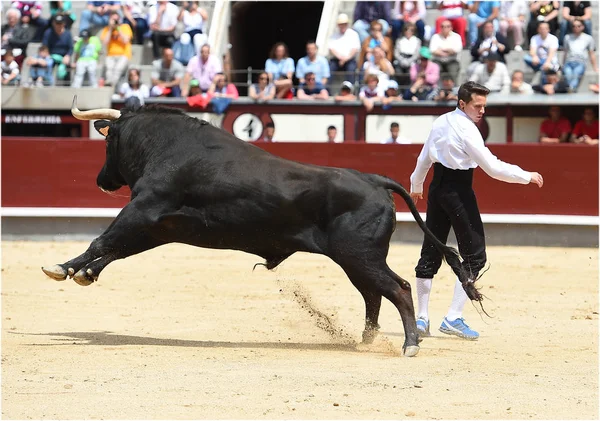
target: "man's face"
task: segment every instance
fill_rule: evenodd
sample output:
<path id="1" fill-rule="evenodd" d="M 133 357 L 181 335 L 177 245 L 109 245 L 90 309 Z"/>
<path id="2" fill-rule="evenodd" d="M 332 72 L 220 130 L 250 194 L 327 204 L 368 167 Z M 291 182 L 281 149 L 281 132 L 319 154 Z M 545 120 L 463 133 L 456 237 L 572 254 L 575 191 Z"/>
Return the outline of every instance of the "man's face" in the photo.
<path id="1" fill-rule="evenodd" d="M 307 55 L 312 58 L 316 56 L 317 51 L 317 47 L 316 44 L 312 43 L 310 44 L 308 44 L 306 50 L 307 51 Z"/>
<path id="2" fill-rule="evenodd" d="M 341 34 L 344 34 L 346 31 L 348 27 L 348 24 L 346 23 L 342 23 L 344 24 L 338 24 L 338 28 Z"/>
<path id="3" fill-rule="evenodd" d="M 549 109 L 549 114 L 552 120 L 557 120 L 559 119 L 561 114 L 560 109 L 559 107 L 554 106 Z"/>
<path id="4" fill-rule="evenodd" d="M 488 38 L 493 36 L 494 32 L 494 30 L 493 23 L 489 22 L 489 23 L 484 24 L 483 30 L 484 38 Z"/>
<path id="5" fill-rule="evenodd" d="M 163 58 L 165 63 L 170 64 L 172 61 L 174 57 L 174 54 L 172 50 L 170 49 L 165 49 L 163 53 Z"/>
<path id="6" fill-rule="evenodd" d="M 316 79 L 314 74 L 310 74 L 312 75 L 307 75 L 305 81 L 306 79 L 306 84 L 311 87 L 315 86 L 316 82 Z"/>
<path id="7" fill-rule="evenodd" d="M 268 137 L 273 137 L 274 133 L 274 128 L 272 127 L 266 127 L 265 131 L 265 135 Z"/>
<path id="8" fill-rule="evenodd" d="M 448 79 L 446 79 L 442 81 L 442 83 L 443 89 L 447 90 L 451 90 L 454 88 L 454 84 L 452 80 Z"/>
<path id="9" fill-rule="evenodd" d="M 369 78 L 368 82 L 367 83 L 368 87 L 372 90 L 373 90 L 377 87 L 378 81 L 377 79 L 373 78 Z"/>
<path id="10" fill-rule="evenodd" d="M 7 16 L 7 22 L 11 27 L 16 25 L 17 24 L 19 19 L 16 13 L 9 13 Z"/>
<path id="11" fill-rule="evenodd" d="M 207 61 L 209 57 L 210 53 L 210 48 L 207 46 L 203 46 L 201 49 L 201 58 L 203 61 Z"/>
<path id="12" fill-rule="evenodd" d="M 547 75 L 546 78 L 547 82 L 545 83 L 548 84 L 555 85 L 558 81 L 558 76 L 555 74 L 551 74 L 553 75 Z"/>
<path id="13" fill-rule="evenodd" d="M 41 50 L 39 53 L 40 57 L 45 58 L 49 56 L 49 51 L 47 50 Z"/>
<path id="14" fill-rule="evenodd" d="M 521 72 L 517 72 L 512 75 L 512 82 L 517 84 L 521 84 L 523 81 L 523 75 Z"/>
<path id="15" fill-rule="evenodd" d="M 328 139 L 332 141 L 335 139 L 337 132 L 337 130 L 335 129 L 329 129 L 328 132 Z"/>
<path id="16" fill-rule="evenodd" d="M 61 33 L 65 30 L 65 23 L 63 22 L 54 22 L 53 25 L 55 32 L 60 34 Z"/>
<path id="17" fill-rule="evenodd" d="M 593 122 L 595 120 L 595 116 L 593 110 L 591 109 L 585 109 L 583 117 L 586 122 L 589 123 Z"/>
<path id="18" fill-rule="evenodd" d="M 441 31 L 444 37 L 447 37 L 450 33 L 452 30 L 452 25 L 451 21 L 447 20 L 441 23 Z"/>
<path id="19" fill-rule="evenodd" d="M 463 112 L 474 122 L 477 123 L 481 120 L 485 112 L 485 107 L 487 103 L 487 97 L 483 95 L 472 94 L 472 100 L 468 103 L 465 104 L 461 99 L 459 102 L 462 107 Z"/>
<path id="20" fill-rule="evenodd" d="M 496 66 L 496 60 L 488 60 L 486 61 L 486 65 L 488 72 L 488 73 L 492 73 L 494 70 Z"/>
<path id="21" fill-rule="evenodd" d="M 546 23 L 540 23 L 538 27 L 538 34 L 543 38 L 545 38 L 549 33 L 549 25 Z"/>
<path id="22" fill-rule="evenodd" d="M 582 33 L 584 29 L 584 25 L 583 23 L 579 21 L 575 21 L 572 25 L 573 31 L 576 35 L 578 35 Z"/>
<path id="23" fill-rule="evenodd" d="M 390 131 L 393 139 L 397 139 L 397 138 L 399 134 L 399 127 L 392 127 Z"/>

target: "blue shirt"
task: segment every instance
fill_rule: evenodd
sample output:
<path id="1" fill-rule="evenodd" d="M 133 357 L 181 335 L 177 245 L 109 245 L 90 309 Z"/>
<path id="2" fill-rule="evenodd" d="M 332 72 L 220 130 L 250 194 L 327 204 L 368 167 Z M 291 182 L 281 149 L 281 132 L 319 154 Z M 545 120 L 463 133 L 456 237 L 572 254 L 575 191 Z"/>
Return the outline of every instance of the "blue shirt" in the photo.
<path id="1" fill-rule="evenodd" d="M 488 18 L 492 13 L 492 9 L 495 7 L 500 7 L 500 1 L 480 1 L 479 4 L 478 10 L 476 13 L 479 17 L 484 18 Z M 473 5 L 474 2 L 475 1 L 471 0 L 467 2 L 469 6 Z"/>
<path id="2" fill-rule="evenodd" d="M 48 28 L 44 33 L 42 40 L 42 45 L 48 46 L 50 54 L 57 54 L 63 57 L 67 55 L 71 56 L 73 52 L 73 42 L 70 30 L 65 30 L 60 36 L 55 32 L 53 28 Z"/>
<path id="3" fill-rule="evenodd" d="M 90 5 L 92 5 L 95 7 L 99 7 L 106 4 L 107 5 L 117 5 L 121 3 L 120 1 L 90 1 L 86 2 Z"/>
<path id="4" fill-rule="evenodd" d="M 313 88 L 308 88 L 306 83 L 302 84 L 299 86 L 299 90 L 303 90 L 305 94 L 310 95 L 314 94 L 318 94 L 322 91 L 321 90 L 325 89 L 323 85 L 319 82 L 315 82 L 315 87 Z"/>
<path id="5" fill-rule="evenodd" d="M 303 79 L 306 73 L 311 72 L 315 74 L 316 80 L 320 82 L 324 78 L 330 78 L 330 71 L 329 64 L 326 58 L 322 56 L 317 56 L 314 63 L 309 60 L 308 55 L 299 59 L 297 64 L 296 71 L 296 77 L 299 79 Z"/>
<path id="6" fill-rule="evenodd" d="M 265 72 L 269 73 L 273 75 L 273 80 L 275 81 L 280 79 L 281 75 L 287 75 L 288 72 L 294 72 L 295 69 L 294 60 L 289 57 L 283 60 L 267 59 L 265 65 Z"/>

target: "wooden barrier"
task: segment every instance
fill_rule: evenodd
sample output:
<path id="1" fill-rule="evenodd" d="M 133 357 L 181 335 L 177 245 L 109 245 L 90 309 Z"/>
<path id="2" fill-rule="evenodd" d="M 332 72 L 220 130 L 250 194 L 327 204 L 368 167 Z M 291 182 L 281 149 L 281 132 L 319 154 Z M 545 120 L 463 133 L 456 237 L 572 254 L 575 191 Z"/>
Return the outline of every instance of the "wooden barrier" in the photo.
<path id="1" fill-rule="evenodd" d="M 2 207 L 120 208 L 129 201 L 129 190 L 123 187 L 112 196 L 102 192 L 96 186 L 96 177 L 105 160 L 105 142 L 85 139 L 13 138 L 2 137 Z M 504 144 L 490 146 L 491 151 L 501 159 L 518 165 L 527 170 L 538 171 L 545 177 L 545 187 L 540 189 L 532 185 L 512 185 L 492 179 L 480 169 L 476 170 L 474 186 L 482 213 L 491 214 L 598 215 L 598 147 L 579 145 Z M 377 145 L 361 143 L 327 144 L 305 143 L 256 143 L 257 146 L 284 158 L 307 163 L 337 167 L 353 168 L 362 171 L 382 174 L 394 178 L 408 188 L 410 175 L 414 168 L 421 145 Z M 408 211 L 404 202 L 396 196 L 398 212 Z M 419 211 L 425 211 L 425 200 L 418 203 Z M 425 185 L 427 186 L 431 177 L 431 170 Z"/>

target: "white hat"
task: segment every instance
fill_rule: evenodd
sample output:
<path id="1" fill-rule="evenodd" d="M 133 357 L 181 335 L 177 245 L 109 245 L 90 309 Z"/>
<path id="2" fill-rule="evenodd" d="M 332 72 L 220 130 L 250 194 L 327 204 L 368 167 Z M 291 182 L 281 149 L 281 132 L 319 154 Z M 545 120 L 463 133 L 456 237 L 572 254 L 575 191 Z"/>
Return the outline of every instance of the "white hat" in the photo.
<path id="1" fill-rule="evenodd" d="M 354 87 L 352 83 L 348 81 L 344 81 L 342 84 L 341 88 L 348 88 L 352 92 Z"/>
<path id="2" fill-rule="evenodd" d="M 340 15 L 339 13 L 337 20 L 337 24 L 345 24 L 349 23 L 349 18 L 347 14 L 343 13 L 341 13 Z"/>

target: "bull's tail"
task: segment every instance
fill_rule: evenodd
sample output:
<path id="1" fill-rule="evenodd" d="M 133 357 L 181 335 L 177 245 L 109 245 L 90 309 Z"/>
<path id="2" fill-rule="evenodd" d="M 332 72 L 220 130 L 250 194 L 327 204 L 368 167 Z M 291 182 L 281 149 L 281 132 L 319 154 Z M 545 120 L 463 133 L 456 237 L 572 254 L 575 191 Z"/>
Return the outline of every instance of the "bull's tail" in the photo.
<path id="1" fill-rule="evenodd" d="M 425 234 L 433 243 L 442 254 L 445 260 L 455 273 L 462 284 L 468 296 L 471 300 L 481 301 L 483 297 L 475 287 L 474 282 L 469 280 L 469 276 L 461 262 L 459 253 L 455 248 L 448 246 L 440 241 L 430 230 L 422 219 L 418 210 L 408 191 L 399 183 L 389 178 L 381 176 L 377 176 L 378 184 L 396 193 L 402 197 L 406 203 L 416 221 Z"/>

